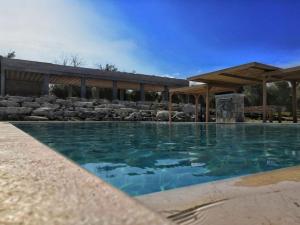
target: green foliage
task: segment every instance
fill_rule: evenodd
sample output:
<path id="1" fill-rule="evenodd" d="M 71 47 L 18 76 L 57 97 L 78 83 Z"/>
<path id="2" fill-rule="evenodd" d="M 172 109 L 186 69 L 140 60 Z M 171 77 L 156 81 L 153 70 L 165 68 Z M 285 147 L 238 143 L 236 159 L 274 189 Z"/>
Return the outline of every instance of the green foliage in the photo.
<path id="1" fill-rule="evenodd" d="M 243 93 L 245 96 L 245 106 L 255 106 L 262 105 L 262 85 L 254 85 L 252 86 L 245 86 L 243 92 Z"/>
<path id="2" fill-rule="evenodd" d="M 278 81 L 280 82 L 269 83 L 267 86 L 267 104 L 269 105 L 284 106 L 289 112 L 291 109 L 291 86 L 288 82 L 284 81 Z M 243 92 L 245 96 L 245 106 L 257 106 L 262 105 L 262 85 L 255 85 L 251 86 L 245 86 Z"/>

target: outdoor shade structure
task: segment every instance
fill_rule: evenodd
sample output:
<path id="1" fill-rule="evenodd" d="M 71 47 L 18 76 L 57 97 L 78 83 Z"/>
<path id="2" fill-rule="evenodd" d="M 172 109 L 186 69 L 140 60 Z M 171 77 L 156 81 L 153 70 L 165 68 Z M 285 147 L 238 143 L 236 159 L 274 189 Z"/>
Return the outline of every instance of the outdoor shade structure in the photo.
<path id="1" fill-rule="evenodd" d="M 267 108 L 267 82 L 286 81 L 290 81 L 292 88 L 293 122 L 297 123 L 297 86 L 300 79 L 300 66 L 291 68 L 284 69 L 277 67 L 255 62 L 254 62 L 212 72 L 190 77 L 188 79 L 189 81 L 200 82 L 204 84 L 199 86 L 179 88 L 170 90 L 170 96 L 176 93 L 182 93 L 192 95 L 194 95 L 196 100 L 201 95 L 206 95 L 206 122 L 209 122 L 209 94 L 211 93 L 234 92 L 244 86 L 261 84 L 263 91 L 262 99 L 263 105 L 262 104 L 263 112 L 263 122 L 266 122 Z M 170 100 L 169 108 L 170 112 L 172 106 Z M 197 113 L 195 119 L 197 122 Z M 170 115 L 170 122 L 171 120 L 171 113 Z M 197 101 L 195 101 L 196 105 Z"/>
<path id="2" fill-rule="evenodd" d="M 171 115 L 172 109 L 172 98 L 174 94 L 181 94 L 190 95 L 194 96 L 195 102 L 195 122 L 198 122 L 199 114 L 199 97 L 201 96 L 205 96 L 206 108 L 205 118 L 206 122 L 209 122 L 209 94 L 216 93 L 222 93 L 235 92 L 236 90 L 235 88 L 225 87 L 221 87 L 211 86 L 208 84 L 205 84 L 201 85 L 194 86 L 188 87 L 186 87 L 171 89 L 169 93 L 169 122 L 173 121 L 172 120 L 172 113 Z"/>
<path id="3" fill-rule="evenodd" d="M 87 93 L 87 87 L 92 87 L 97 89 L 102 88 L 108 88 L 112 90 L 112 99 L 118 99 L 118 93 L 120 93 L 120 98 L 124 98 L 124 94 L 125 90 L 131 90 L 138 91 L 140 95 L 140 101 L 145 101 L 145 92 L 161 92 L 164 101 L 167 101 L 168 91 L 171 88 L 183 87 L 188 85 L 188 80 L 132 73 L 106 71 L 95 69 L 66 66 L 54 64 L 23 60 L 2 58 L 0 56 L 1 76 L 1 82 L 0 91 L 2 96 L 7 94 L 16 95 L 32 95 L 36 96 L 49 94 L 49 84 L 61 84 L 69 86 L 68 92 L 70 98 L 72 93 L 72 86 L 76 86 L 80 87 L 80 94 L 82 98 L 85 98 Z"/>

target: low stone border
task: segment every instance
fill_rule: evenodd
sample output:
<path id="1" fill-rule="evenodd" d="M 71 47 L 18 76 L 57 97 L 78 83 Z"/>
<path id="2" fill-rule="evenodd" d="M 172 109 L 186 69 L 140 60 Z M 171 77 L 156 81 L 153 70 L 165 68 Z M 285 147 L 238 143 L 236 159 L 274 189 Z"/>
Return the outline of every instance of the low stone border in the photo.
<path id="1" fill-rule="evenodd" d="M 83 99 L 77 98 L 59 99 L 54 96 L 33 97 L 11 96 L 0 97 L 0 121 L 46 121 L 50 120 L 55 121 L 169 121 L 168 103 L 164 102 L 140 102 L 122 101 L 114 100 L 113 102 L 103 99 Z M 173 104 L 172 121 L 194 121 L 194 114 L 195 110 L 194 105 L 188 104 Z"/>

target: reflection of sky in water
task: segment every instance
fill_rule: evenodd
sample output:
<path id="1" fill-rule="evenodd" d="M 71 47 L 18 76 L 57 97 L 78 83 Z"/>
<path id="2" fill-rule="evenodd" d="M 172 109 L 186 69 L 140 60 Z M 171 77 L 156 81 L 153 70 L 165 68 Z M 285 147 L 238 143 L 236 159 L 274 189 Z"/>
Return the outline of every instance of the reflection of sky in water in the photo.
<path id="1" fill-rule="evenodd" d="M 219 124 L 175 124 L 171 125 L 158 123 L 41 123 L 39 124 L 17 124 L 17 126 L 76 162 L 91 172 L 131 195 L 138 195 L 171 189 L 226 178 L 300 164 L 300 125 L 250 124 L 223 125 Z"/>

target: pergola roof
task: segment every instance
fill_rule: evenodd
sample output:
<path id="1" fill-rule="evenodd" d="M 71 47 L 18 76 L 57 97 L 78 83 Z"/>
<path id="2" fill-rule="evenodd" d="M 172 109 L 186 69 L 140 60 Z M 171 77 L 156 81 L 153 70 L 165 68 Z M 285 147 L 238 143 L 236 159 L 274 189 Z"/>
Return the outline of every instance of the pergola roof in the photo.
<path id="1" fill-rule="evenodd" d="M 61 76 L 74 78 L 79 77 L 77 78 L 84 77 L 90 79 L 102 80 L 113 81 L 111 80 L 117 81 L 146 84 L 151 85 L 155 85 L 175 87 L 180 87 L 188 85 L 188 80 L 180 79 L 158 76 L 141 74 L 122 72 L 106 71 L 102 71 L 97 69 L 78 67 L 67 66 L 41 62 L 30 61 L 26 60 L 1 58 L 1 65 L 4 70 L 19 72 L 23 72 L 30 75 L 39 74 L 43 75 L 48 74 L 52 76 Z"/>
<path id="2" fill-rule="evenodd" d="M 295 81 L 299 81 L 300 79 L 300 66 L 295 66 L 297 67 L 286 68 L 288 69 L 282 69 L 269 73 L 268 76 L 272 78 L 276 78 L 280 80 Z"/>
<path id="3" fill-rule="evenodd" d="M 197 95 L 201 95 L 206 94 L 208 86 L 205 84 L 201 85 L 198 85 L 189 87 L 185 87 L 170 89 L 170 93 L 177 94 L 184 94 Z M 232 92 L 236 90 L 233 88 L 219 87 L 213 86 L 209 88 L 209 93 L 219 93 Z"/>
<path id="4" fill-rule="evenodd" d="M 190 81 L 194 81 L 201 82 L 213 85 L 213 86 L 228 87 L 240 86 L 247 85 L 251 85 L 259 83 L 266 77 L 269 72 L 277 71 L 281 71 L 281 68 L 260 63 L 254 62 L 237 66 L 224 69 L 195 76 L 187 78 Z"/>

